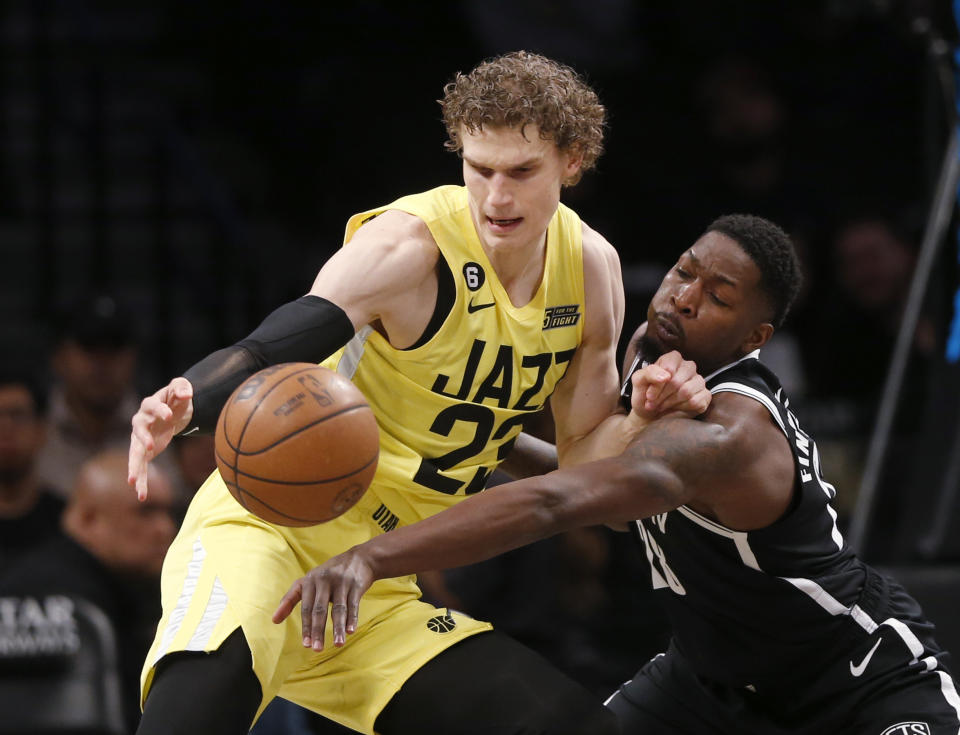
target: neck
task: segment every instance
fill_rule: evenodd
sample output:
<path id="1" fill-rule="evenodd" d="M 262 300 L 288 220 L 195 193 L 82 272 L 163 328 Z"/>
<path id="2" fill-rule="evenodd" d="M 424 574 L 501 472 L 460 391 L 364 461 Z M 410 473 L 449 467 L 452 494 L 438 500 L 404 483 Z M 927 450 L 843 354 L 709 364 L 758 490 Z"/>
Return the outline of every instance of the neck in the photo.
<path id="1" fill-rule="evenodd" d="M 722 369 L 740 360 L 748 354 L 747 352 L 738 351 L 738 352 L 723 359 L 712 363 L 703 363 L 702 368 L 698 363 L 698 372 L 704 377 L 710 376 L 717 371 Z"/>
<path id="2" fill-rule="evenodd" d="M 482 246 L 501 284 L 515 306 L 522 306 L 531 300 L 539 287 L 544 272 L 546 255 L 546 232 L 538 239 L 519 247 L 492 247 L 482 242 Z"/>

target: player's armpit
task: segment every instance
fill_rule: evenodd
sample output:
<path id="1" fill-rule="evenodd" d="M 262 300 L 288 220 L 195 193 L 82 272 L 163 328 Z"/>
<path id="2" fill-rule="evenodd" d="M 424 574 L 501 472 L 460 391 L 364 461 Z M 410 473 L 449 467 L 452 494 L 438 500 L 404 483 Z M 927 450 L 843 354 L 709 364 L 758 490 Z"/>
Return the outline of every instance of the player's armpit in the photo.
<path id="1" fill-rule="evenodd" d="M 556 447 L 550 443 L 522 431 L 517 437 L 512 450 L 498 467 L 516 480 L 550 472 L 557 468 L 557 456 Z"/>

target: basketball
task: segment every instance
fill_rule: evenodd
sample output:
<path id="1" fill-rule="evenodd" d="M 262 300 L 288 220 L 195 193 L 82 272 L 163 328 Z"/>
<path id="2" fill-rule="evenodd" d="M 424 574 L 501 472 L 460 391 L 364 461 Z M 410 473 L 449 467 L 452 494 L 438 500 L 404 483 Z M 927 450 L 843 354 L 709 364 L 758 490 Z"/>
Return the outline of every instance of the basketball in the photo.
<path id="1" fill-rule="evenodd" d="M 249 378 L 234 391 L 221 411 L 215 433 L 216 462 L 222 477 L 233 497 L 245 508 L 265 521 L 282 526 L 310 526 L 334 519 L 354 505 L 365 492 L 375 472 L 379 455 L 379 434 L 376 419 L 363 394 L 350 380 L 327 368 L 307 363 L 285 363 L 264 369 Z"/>

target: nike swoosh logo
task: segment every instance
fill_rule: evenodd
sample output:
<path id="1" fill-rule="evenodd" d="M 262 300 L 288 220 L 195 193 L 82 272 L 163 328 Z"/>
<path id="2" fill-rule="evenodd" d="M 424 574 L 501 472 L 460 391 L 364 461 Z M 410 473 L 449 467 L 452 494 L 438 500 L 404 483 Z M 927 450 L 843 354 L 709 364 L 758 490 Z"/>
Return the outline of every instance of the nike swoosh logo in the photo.
<path id="1" fill-rule="evenodd" d="M 474 304 L 473 299 L 471 299 L 467 307 L 468 313 L 473 313 L 480 310 L 491 307 L 495 306 L 495 302 L 492 302 L 480 304 Z"/>
<path id="2" fill-rule="evenodd" d="M 855 666 L 852 660 L 849 662 L 851 675 L 855 677 L 861 676 L 864 672 L 869 662 L 882 641 L 882 637 L 880 637 L 859 665 Z"/>

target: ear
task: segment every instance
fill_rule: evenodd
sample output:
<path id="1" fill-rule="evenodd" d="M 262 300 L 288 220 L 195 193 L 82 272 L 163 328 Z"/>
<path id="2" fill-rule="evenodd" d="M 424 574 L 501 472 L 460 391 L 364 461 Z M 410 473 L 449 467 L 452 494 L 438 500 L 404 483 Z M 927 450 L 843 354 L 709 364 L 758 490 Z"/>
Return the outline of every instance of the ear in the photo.
<path id="1" fill-rule="evenodd" d="M 767 343 L 772 336 L 775 330 L 772 324 L 765 322 L 757 325 L 751 330 L 746 339 L 742 344 L 743 354 L 747 354 L 760 348 Z"/>
<path id="2" fill-rule="evenodd" d="M 572 146 L 565 154 L 566 158 L 566 163 L 564 180 L 569 180 L 574 178 L 579 174 L 584 158 L 584 153 L 581 146 Z"/>

